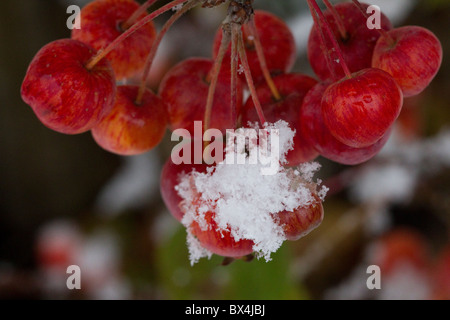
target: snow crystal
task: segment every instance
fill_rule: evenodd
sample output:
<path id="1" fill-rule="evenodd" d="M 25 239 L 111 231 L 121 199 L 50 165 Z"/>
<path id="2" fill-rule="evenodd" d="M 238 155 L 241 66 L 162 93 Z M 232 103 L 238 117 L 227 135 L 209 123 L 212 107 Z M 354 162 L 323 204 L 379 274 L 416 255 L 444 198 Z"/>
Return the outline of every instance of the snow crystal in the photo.
<path id="1" fill-rule="evenodd" d="M 176 12 L 177 11 L 181 10 L 183 8 L 183 4 L 181 3 L 177 5 L 172 8 L 172 11 Z"/>
<path id="2" fill-rule="evenodd" d="M 243 74 L 244 72 L 244 67 L 240 64 L 238 69 L 237 70 L 238 75 L 239 74 Z"/>
<path id="3" fill-rule="evenodd" d="M 199 241 L 189 232 L 187 234 L 187 241 L 189 253 L 189 257 L 191 264 L 192 265 L 193 265 L 198 262 L 199 259 L 203 257 L 211 258 L 212 254 L 210 251 L 202 247 Z"/>
<path id="4" fill-rule="evenodd" d="M 187 242 L 192 265 L 202 257 L 210 257 L 211 253 L 203 248 L 195 237 L 190 233 L 189 228 L 193 221 L 197 222 L 202 230 L 206 230 L 209 226 L 205 220 L 205 213 L 212 210 L 215 214 L 215 221 L 218 227 L 218 232 L 228 230 L 235 241 L 246 239 L 252 240 L 254 244 L 253 249 L 258 258 L 263 257 L 267 261 L 271 260 L 270 255 L 278 249 L 286 239 L 282 227 L 274 221 L 274 214 L 285 210 L 292 211 L 299 207 L 307 206 L 315 200 L 311 192 L 310 186 L 315 184 L 312 180 L 314 174 L 321 166 L 317 163 L 310 163 L 304 164 L 295 169 L 284 168 L 280 163 L 285 163 L 285 156 L 288 150 L 292 148 L 294 133 L 285 121 L 279 121 L 274 124 L 266 124 L 265 129 L 269 130 L 271 135 L 277 133 L 279 152 L 279 162 L 275 174 L 262 174 L 265 165 L 263 160 L 252 164 L 248 161 L 243 164 L 227 164 L 227 159 L 205 173 L 193 172 L 183 177 L 176 189 L 183 200 L 182 207 L 185 213 L 182 222 L 187 228 L 188 233 Z M 227 148 L 227 156 L 235 157 L 238 151 L 234 148 Z M 252 153 L 252 148 L 259 148 L 259 144 L 249 144 L 246 156 Z M 327 189 L 322 188 L 321 192 L 323 197 Z M 258 154 L 262 157 L 269 155 L 263 152 Z M 235 135 L 240 135 L 239 131 L 235 131 Z"/>

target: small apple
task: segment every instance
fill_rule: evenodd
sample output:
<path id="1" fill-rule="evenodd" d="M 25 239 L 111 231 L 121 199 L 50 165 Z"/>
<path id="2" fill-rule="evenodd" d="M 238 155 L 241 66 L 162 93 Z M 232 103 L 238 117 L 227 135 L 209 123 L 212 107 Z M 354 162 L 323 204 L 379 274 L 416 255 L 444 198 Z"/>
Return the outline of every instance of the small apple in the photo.
<path id="1" fill-rule="evenodd" d="M 441 65 L 443 56 L 442 47 L 438 38 L 430 30 L 417 26 L 405 26 L 391 30 L 379 38 L 375 47 L 372 62 L 372 67 L 381 69 L 389 73 L 395 80 L 401 88 L 405 97 L 417 95 L 425 89 L 436 75 Z"/>
<path id="2" fill-rule="evenodd" d="M 167 121 L 166 108 L 162 100 L 156 95 L 149 90 L 146 90 L 139 105 L 135 101 L 139 90 L 138 86 L 125 85 L 118 87 L 114 106 L 112 110 L 101 120 L 99 124 L 92 128 L 92 134 L 95 140 L 102 148 L 116 154 L 125 155 L 135 155 L 144 153 L 155 147 L 162 139 L 165 133 L 167 126 Z"/>
<path id="3" fill-rule="evenodd" d="M 79 41 L 68 39 L 60 39 L 45 45 L 35 56 L 29 66 L 24 80 L 21 87 L 21 97 L 32 108 L 36 115 L 43 124 L 51 129 L 61 133 L 70 134 L 78 134 L 88 131 L 100 121 L 102 117 L 110 111 L 113 105 L 116 89 L 116 84 L 113 70 L 108 60 L 103 59 L 90 70 L 85 67 L 88 63 L 97 53 L 93 48 Z"/>
<path id="4" fill-rule="evenodd" d="M 399 115 L 403 104 L 403 96 L 400 88 L 392 77 L 386 72 L 382 70 L 374 68 L 368 68 L 352 74 L 350 78 L 344 78 L 330 85 L 324 93 L 322 100 L 322 111 L 325 124 L 335 138 L 347 145 L 356 148 L 366 147 L 374 144 L 384 136 L 391 127 Z"/>

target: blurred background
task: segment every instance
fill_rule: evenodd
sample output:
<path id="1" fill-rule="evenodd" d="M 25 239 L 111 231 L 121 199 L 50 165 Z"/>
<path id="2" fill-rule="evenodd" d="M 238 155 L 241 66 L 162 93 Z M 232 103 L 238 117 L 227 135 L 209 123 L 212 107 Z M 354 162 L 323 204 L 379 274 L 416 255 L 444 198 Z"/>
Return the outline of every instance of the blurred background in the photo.
<path id="1" fill-rule="evenodd" d="M 88 1 L 66 0 L 1 0 L 0 8 L 0 299 L 450 299 L 450 63 L 446 54 L 450 51 L 450 0 L 374 1 L 392 21 L 395 26 L 414 24 L 429 28 L 442 42 L 445 57 L 440 71 L 430 86 L 418 97 L 407 99 L 390 141 L 378 156 L 364 164 L 352 167 L 339 165 L 322 158 L 316 160 L 323 165 L 318 177 L 331 189 L 324 203 L 325 215 L 323 223 L 309 235 L 295 242 L 285 242 L 270 262 L 255 259 L 249 262 L 239 260 L 223 267 L 221 256 L 202 260 L 193 266 L 189 263 L 185 230 L 167 211 L 159 193 L 159 178 L 161 167 L 169 155 L 172 146 L 169 133 L 158 147 L 146 154 L 134 157 L 120 157 L 104 151 L 96 145 L 89 133 L 73 136 L 62 135 L 44 127 L 20 98 L 20 87 L 30 60 L 42 46 L 56 39 L 70 37 L 70 32 L 66 27 L 68 4 L 85 5 Z M 212 39 L 225 14 L 225 6 L 213 9 L 196 9 L 178 21 L 162 43 L 149 85 L 156 89 L 161 76 L 175 63 L 189 56 L 211 56 Z M 298 45 L 298 58 L 294 71 L 312 74 L 304 51 L 311 23 L 305 0 L 255 0 L 255 8 L 268 10 L 282 17 L 292 28 Z M 81 267 L 82 290 L 68 290 L 66 268 L 73 263 Z M 381 290 L 369 290 L 365 284 L 368 278 L 367 267 L 374 264 L 381 267 Z M 162 16 L 154 22 L 160 27 L 168 16 Z"/>

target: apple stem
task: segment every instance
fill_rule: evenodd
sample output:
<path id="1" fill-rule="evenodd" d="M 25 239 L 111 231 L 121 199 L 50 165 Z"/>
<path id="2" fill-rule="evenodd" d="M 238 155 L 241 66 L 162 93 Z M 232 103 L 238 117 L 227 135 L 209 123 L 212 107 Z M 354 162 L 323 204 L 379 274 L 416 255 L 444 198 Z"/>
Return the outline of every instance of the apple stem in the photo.
<path id="1" fill-rule="evenodd" d="M 332 78 L 338 80 L 335 69 L 333 68 L 332 67 L 332 57 L 329 49 L 327 48 L 325 36 L 324 34 L 322 25 L 318 17 L 317 13 L 313 12 L 312 15 L 314 22 L 319 27 L 320 33 L 319 31 L 320 37 L 320 47 L 326 59 L 327 66 L 332 76 Z"/>
<path id="2" fill-rule="evenodd" d="M 312 15 L 314 15 L 314 11 L 316 12 L 321 23 L 321 28 L 324 27 L 325 31 L 330 39 L 335 50 L 338 56 L 337 63 L 340 64 L 347 78 L 352 78 L 351 73 L 343 57 L 343 54 L 335 37 L 327 20 L 324 16 L 321 10 L 317 4 L 315 0 L 307 0 Z"/>
<path id="3" fill-rule="evenodd" d="M 327 0 L 322 0 L 325 5 L 327 8 L 331 13 L 332 14 L 337 26 L 342 38 L 342 39 L 346 39 L 348 36 L 346 29 L 341 17 L 334 6 Z"/>
<path id="4" fill-rule="evenodd" d="M 163 38 L 172 25 L 182 16 L 188 11 L 197 5 L 201 0 L 191 0 L 179 10 L 170 17 L 163 26 L 159 32 L 152 45 L 151 51 L 148 55 L 143 71 L 142 76 L 140 87 L 135 102 L 136 105 L 140 105 L 142 102 L 143 96 L 145 92 L 147 80 L 149 76 L 153 62 L 160 44 Z"/>
<path id="5" fill-rule="evenodd" d="M 264 54 L 263 49 L 258 32 L 257 31 L 253 15 L 247 24 L 243 26 L 249 30 L 249 34 L 253 37 L 253 41 L 261 68 L 262 69 L 265 80 L 271 91 L 272 95 L 277 101 L 281 100 L 281 96 L 272 78 L 269 70 L 267 64 Z"/>
<path id="6" fill-rule="evenodd" d="M 242 68 L 244 72 L 247 84 L 249 88 L 252 99 L 257 113 L 260 121 L 261 125 L 264 126 L 266 122 L 262 109 L 262 107 L 258 98 L 257 93 L 248 62 L 245 50 L 245 46 L 241 29 L 239 27 L 239 32 L 237 33 L 238 43 L 237 47 Z"/>
<path id="7" fill-rule="evenodd" d="M 365 18 L 368 19 L 370 18 L 368 14 L 362 5 L 358 0 L 352 0 L 353 2 L 357 7 Z M 395 40 L 391 37 L 387 31 L 382 28 L 378 29 L 378 28 L 375 29 L 384 37 L 389 41 L 392 43 L 395 43 Z"/>
<path id="8" fill-rule="evenodd" d="M 210 83 L 207 98 L 204 117 L 204 131 L 207 131 L 210 127 L 212 108 L 214 100 L 214 95 L 216 90 L 218 79 L 220 72 L 224 56 L 227 50 L 231 40 L 231 36 L 230 31 L 225 28 L 226 24 L 224 24 L 222 28 L 222 38 L 218 54 L 214 61 L 214 65 L 209 75 L 210 79 Z"/>
<path id="9" fill-rule="evenodd" d="M 86 67 L 88 70 L 92 70 L 98 62 L 104 58 L 122 42 L 131 35 L 146 24 L 150 22 L 157 17 L 162 14 L 182 4 L 188 0 L 174 0 L 139 20 L 133 25 L 113 41 L 105 48 L 101 50 L 87 63 Z"/>
<path id="10" fill-rule="evenodd" d="M 235 122 L 235 126 L 237 126 L 237 82 L 239 81 L 237 73 L 237 69 L 238 55 L 237 49 L 238 41 L 238 35 L 240 27 L 236 24 L 232 24 L 231 29 L 231 84 L 230 82 L 231 90 L 231 117 Z"/>
<path id="11" fill-rule="evenodd" d="M 126 21 L 121 25 L 121 29 L 126 30 L 134 24 L 139 18 L 139 17 L 145 13 L 146 13 L 147 9 L 153 5 L 154 3 L 158 1 L 159 0 L 148 0 L 143 4 L 129 17 L 127 21 Z"/>

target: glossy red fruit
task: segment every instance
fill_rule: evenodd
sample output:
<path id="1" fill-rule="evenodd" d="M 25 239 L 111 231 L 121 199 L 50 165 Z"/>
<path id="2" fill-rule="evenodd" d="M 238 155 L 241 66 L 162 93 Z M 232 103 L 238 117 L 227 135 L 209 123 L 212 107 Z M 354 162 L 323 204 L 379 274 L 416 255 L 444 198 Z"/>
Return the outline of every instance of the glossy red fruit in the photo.
<path id="1" fill-rule="evenodd" d="M 403 100 L 403 96 L 401 90 L 393 78 L 387 73 L 379 69 L 373 68 L 368 68 L 352 74 L 352 78 L 345 78 L 330 85 L 324 93 L 322 100 L 322 112 L 325 124 L 333 136 L 344 144 L 356 148 L 363 148 L 374 144 L 384 136 L 394 123 L 401 111 Z"/>
<path id="2" fill-rule="evenodd" d="M 283 211 L 273 215 L 276 220 L 283 228 L 287 240 L 295 241 L 306 235 L 320 225 L 324 216 L 324 211 L 322 201 L 319 197 L 316 192 L 312 190 L 314 201 L 310 204 L 306 206 L 296 208 L 294 211 Z"/>
<path id="3" fill-rule="evenodd" d="M 134 0 L 96 0 L 83 7 L 81 11 L 82 24 L 81 29 L 73 29 L 71 38 L 87 43 L 97 50 L 103 49 L 125 31 L 123 27 L 124 24 L 141 5 Z M 151 48 L 156 35 L 156 29 L 151 21 L 122 42 L 110 53 L 106 56 L 111 62 L 118 80 L 130 77 L 143 69 L 146 58 Z M 144 13 L 140 18 L 145 17 Z"/>
<path id="4" fill-rule="evenodd" d="M 89 46 L 79 41 L 68 39 L 62 39 L 49 43 L 38 52 L 29 65 L 26 75 L 21 87 L 21 97 L 32 108 L 36 115 L 43 124 L 53 130 L 67 134 L 76 134 L 88 131 L 100 121 L 102 117 L 110 111 L 113 106 L 116 88 L 114 73 L 109 62 L 103 58 L 93 69 L 89 70 L 84 66 L 97 54 L 95 50 Z"/>
<path id="5" fill-rule="evenodd" d="M 375 47 L 372 62 L 372 66 L 383 70 L 391 74 L 402 90 L 405 97 L 417 95 L 425 89 L 436 75 L 441 65 L 443 56 L 442 47 L 438 38 L 430 31 L 424 28 L 417 26 L 406 26 L 390 30 L 386 35 L 379 38 Z"/>
<path id="6" fill-rule="evenodd" d="M 92 129 L 92 134 L 97 144 L 106 150 L 121 155 L 134 155 L 141 154 L 150 150 L 160 143 L 165 133 L 167 126 L 167 119 L 166 108 L 161 98 L 150 91 L 146 90 L 141 102 L 138 106 L 135 101 L 139 90 L 138 86 L 127 85 L 118 87 L 114 106 L 110 113 L 103 118 L 100 123 Z"/>
<path id="7" fill-rule="evenodd" d="M 346 165 L 356 165 L 367 161 L 376 155 L 384 146 L 389 139 L 391 131 L 390 130 L 379 140 L 374 144 L 367 147 L 359 148 L 353 148 L 337 140 L 330 132 L 324 122 L 321 106 L 322 97 L 331 82 L 321 82 L 314 86 L 305 97 L 300 110 L 300 119 L 302 135 L 305 137 L 309 144 L 313 146 L 319 153 L 323 157 L 335 162 Z"/>
<path id="8" fill-rule="evenodd" d="M 251 254 L 253 251 L 254 242 L 248 239 L 241 239 L 236 242 L 229 229 L 221 230 L 215 220 L 215 212 L 211 211 L 204 212 L 204 218 L 207 228 L 203 228 L 194 220 L 189 227 L 191 234 L 195 236 L 200 243 L 202 247 L 220 256 L 238 258 Z M 193 203 L 198 209 L 203 205 L 199 195 L 197 199 Z"/>
<path id="9" fill-rule="evenodd" d="M 206 173 L 207 169 L 212 167 L 224 159 L 225 145 L 222 148 L 222 157 L 218 154 L 214 153 L 215 163 L 209 165 L 203 161 L 197 161 L 195 153 L 199 148 L 204 154 L 205 150 L 205 146 L 202 141 L 188 140 L 187 139 L 177 144 L 178 150 L 172 149 L 171 157 L 167 159 L 163 167 L 160 178 L 160 191 L 163 200 L 170 212 L 179 222 L 185 213 L 181 210 L 180 204 L 183 200 L 179 195 L 176 187 L 184 176 L 189 174 L 193 171 L 200 173 Z M 184 154 L 185 151 L 190 152 L 189 156 Z M 182 158 L 182 162 L 179 158 Z"/>
<path id="10" fill-rule="evenodd" d="M 175 164 L 170 157 L 164 165 L 161 173 L 160 180 L 160 190 L 162 198 L 167 208 L 174 218 L 181 222 L 182 217 L 183 219 L 184 213 L 180 208 L 180 204 L 183 199 L 179 195 L 175 188 L 181 181 L 182 177 L 192 172 L 193 170 L 200 173 L 205 173 L 208 166 L 205 164 Z"/>
<path id="11" fill-rule="evenodd" d="M 351 2 L 343 2 L 334 6 L 340 17 L 346 31 L 346 35 L 342 37 L 335 19 L 330 10 L 325 10 L 324 14 L 331 27 L 334 32 L 335 37 L 342 51 L 345 62 L 350 70 L 350 72 L 354 72 L 371 67 L 373 50 L 380 35 L 378 30 L 368 28 L 366 19 L 359 10 L 356 5 Z M 321 47 L 321 40 L 320 29 L 318 25 L 313 25 L 309 37 L 307 51 L 308 58 L 311 66 L 317 76 L 322 80 L 337 80 L 343 77 L 344 73 L 340 63 L 336 63 L 337 58 L 332 45 L 331 41 L 326 38 L 326 52 Z M 388 18 L 381 12 L 380 27 L 385 30 L 391 30 L 392 25 Z M 331 55 L 333 59 L 330 70 L 327 63 L 327 55 Z M 366 10 L 370 5 L 362 3 L 362 5 Z"/>
<path id="12" fill-rule="evenodd" d="M 274 74 L 289 72 L 294 64 L 296 56 L 296 48 L 294 36 L 289 28 L 283 20 L 269 12 L 259 10 L 255 10 L 254 19 L 255 26 L 259 36 L 269 71 Z M 253 80 L 257 82 L 264 78 L 253 40 L 250 36 L 246 28 L 242 28 L 245 45 L 245 49 Z M 214 39 L 213 50 L 213 57 L 217 56 L 222 38 L 222 30 L 219 28 Z M 229 66 L 230 62 L 231 48 L 224 59 L 223 66 Z M 242 72 L 240 77 L 245 78 Z"/>
<path id="13" fill-rule="evenodd" d="M 171 130 L 181 129 L 187 129 L 192 137 L 194 136 L 194 121 L 204 121 L 204 117 L 210 83 L 208 78 L 213 66 L 213 60 L 204 58 L 189 58 L 179 63 L 170 70 L 162 80 L 159 89 L 159 94 L 167 106 L 169 118 L 169 125 Z M 212 114 L 210 128 L 220 129 L 224 134 L 227 129 L 234 129 L 236 124 L 236 119 L 234 119 L 230 108 L 231 104 L 231 94 L 230 85 L 231 77 L 228 72 L 223 69 L 220 73 L 214 96 L 214 102 L 212 108 Z M 242 84 L 237 85 L 238 91 L 237 111 L 238 113 L 242 105 Z"/>
<path id="14" fill-rule="evenodd" d="M 304 124 L 300 122 L 299 111 L 304 98 L 308 92 L 318 81 L 308 76 L 297 73 L 280 74 L 272 79 L 282 98 L 277 101 L 273 96 L 269 86 L 264 82 L 260 83 L 256 88 L 258 97 L 267 121 L 273 123 L 281 119 L 287 121 L 291 128 L 296 130 L 294 138 L 294 148 L 288 152 L 286 159 L 289 166 L 295 166 L 301 163 L 310 161 L 316 158 L 318 155 L 317 151 L 310 145 L 300 130 Z M 258 117 L 253 102 L 252 97 L 249 97 L 242 110 L 242 125 L 246 126 L 249 121 L 253 123 L 258 121 Z"/>

